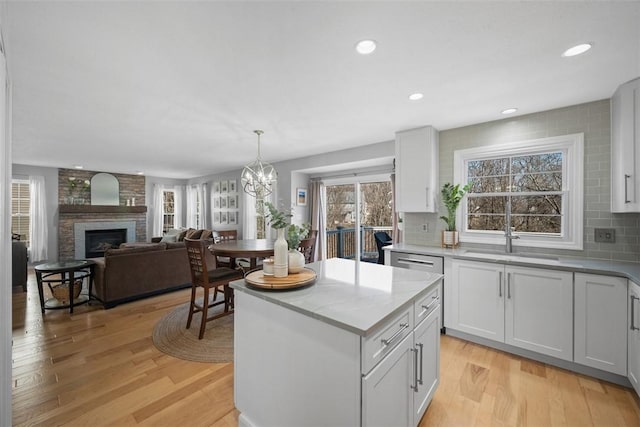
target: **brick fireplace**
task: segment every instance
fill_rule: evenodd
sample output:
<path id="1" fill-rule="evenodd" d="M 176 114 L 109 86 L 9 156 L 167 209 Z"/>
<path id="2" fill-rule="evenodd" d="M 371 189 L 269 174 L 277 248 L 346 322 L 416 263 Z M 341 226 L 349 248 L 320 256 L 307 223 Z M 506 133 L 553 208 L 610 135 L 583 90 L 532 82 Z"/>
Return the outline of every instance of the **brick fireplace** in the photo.
<path id="1" fill-rule="evenodd" d="M 90 192 L 78 186 L 71 188 L 69 184 L 71 178 L 78 182 L 90 181 L 97 172 L 83 171 L 68 169 L 60 169 L 58 175 L 59 198 L 58 233 L 59 259 L 64 260 L 85 258 L 86 230 L 126 230 L 126 242 L 145 242 L 147 238 L 147 208 L 145 204 L 145 176 L 113 174 L 119 181 L 120 206 L 91 205 Z M 126 201 L 135 197 L 136 206 L 127 206 Z M 74 199 L 74 204 L 69 204 L 70 199 Z M 81 200 L 81 204 L 76 204 L 77 200 Z"/>

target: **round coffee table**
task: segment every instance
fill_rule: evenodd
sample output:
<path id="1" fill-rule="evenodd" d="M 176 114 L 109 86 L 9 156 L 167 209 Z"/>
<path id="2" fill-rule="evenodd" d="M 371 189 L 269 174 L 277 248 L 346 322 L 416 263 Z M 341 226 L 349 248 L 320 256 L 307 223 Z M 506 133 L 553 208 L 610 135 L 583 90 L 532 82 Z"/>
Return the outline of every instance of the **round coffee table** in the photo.
<path id="1" fill-rule="evenodd" d="M 69 312 L 73 314 L 73 307 L 88 302 L 90 298 L 92 289 L 95 267 L 95 262 L 91 260 L 71 260 L 65 261 L 40 264 L 34 267 L 36 275 L 41 308 L 42 314 L 47 309 L 62 309 L 69 308 Z M 44 300 L 43 285 L 46 283 L 52 291 L 55 286 L 66 285 L 69 293 L 68 299 L 69 303 L 63 303 L 54 298 Z M 74 283 L 78 280 L 83 281 L 86 277 L 89 281 L 88 294 L 84 295 L 82 294 L 74 299 L 73 294 Z"/>

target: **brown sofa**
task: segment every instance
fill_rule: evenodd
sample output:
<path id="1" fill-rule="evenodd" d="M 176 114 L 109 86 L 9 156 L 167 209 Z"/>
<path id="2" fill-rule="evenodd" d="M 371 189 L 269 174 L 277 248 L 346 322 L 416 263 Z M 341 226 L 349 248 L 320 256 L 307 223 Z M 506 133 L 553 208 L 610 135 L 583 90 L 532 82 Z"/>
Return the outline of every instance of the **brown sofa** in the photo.
<path id="1" fill-rule="evenodd" d="M 163 243 L 123 244 L 119 249 L 107 249 L 103 258 L 93 258 L 96 264 L 93 295 L 104 304 L 104 308 L 111 308 L 119 304 L 191 286 L 191 281 L 189 263 L 184 242 Z M 212 255 L 211 263 L 215 266 Z"/>

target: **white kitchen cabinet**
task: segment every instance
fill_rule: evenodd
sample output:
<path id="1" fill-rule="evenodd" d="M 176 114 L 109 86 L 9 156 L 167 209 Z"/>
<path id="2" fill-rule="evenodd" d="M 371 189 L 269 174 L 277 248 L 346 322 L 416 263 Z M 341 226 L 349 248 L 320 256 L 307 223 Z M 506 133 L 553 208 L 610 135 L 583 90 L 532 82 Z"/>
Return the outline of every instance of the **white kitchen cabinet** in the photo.
<path id="1" fill-rule="evenodd" d="M 436 200 L 439 193 L 438 182 L 438 131 L 430 126 L 396 132 L 395 151 L 395 158 L 396 180 L 395 184 L 396 196 L 396 212 L 437 212 L 438 208 Z"/>
<path id="2" fill-rule="evenodd" d="M 414 332 L 414 351 L 418 359 L 417 389 L 414 389 L 413 401 L 413 425 L 417 425 L 426 411 L 428 406 L 431 401 L 439 383 L 440 361 L 440 311 L 438 307 L 434 307 L 434 310 L 428 315 L 426 319 L 417 326 Z"/>
<path id="3" fill-rule="evenodd" d="M 439 384 L 440 350 L 440 312 L 439 299 L 434 299 L 429 295 L 421 301 L 436 301 L 433 305 L 424 304 L 420 301 L 416 301 L 415 312 L 428 313 L 412 332 L 397 346 L 391 351 L 363 378 L 362 391 L 363 427 L 378 426 L 417 426 L 426 411 Z"/>
<path id="4" fill-rule="evenodd" d="M 448 310 L 445 310 L 445 327 L 450 328 L 478 336 L 501 342 L 504 341 L 504 306 L 502 277 L 504 270 L 504 266 L 500 264 L 458 260 L 454 259 L 452 263 L 452 276 L 450 284 L 451 294 L 446 296 Z"/>
<path id="5" fill-rule="evenodd" d="M 630 280 L 628 283 L 629 306 L 628 337 L 628 379 L 640 397 L 640 286 Z"/>
<path id="6" fill-rule="evenodd" d="M 575 273 L 574 362 L 624 376 L 627 375 L 627 279 L 616 277 L 579 273 Z"/>
<path id="7" fill-rule="evenodd" d="M 510 266 L 494 263 L 487 263 L 453 259 L 452 267 L 451 300 L 448 305 L 446 327 L 463 332 L 566 360 L 573 360 L 573 321 L 572 317 L 573 297 L 573 274 L 569 272 Z"/>
<path id="8" fill-rule="evenodd" d="M 640 77 L 620 86 L 614 94 L 611 100 L 611 211 L 616 213 L 631 212 L 640 212 Z"/>
<path id="9" fill-rule="evenodd" d="M 362 425 L 368 427 L 378 426 L 383 427 L 390 426 L 411 427 L 413 422 L 413 397 L 414 391 L 409 387 L 413 375 L 414 363 L 413 335 L 408 336 L 367 375 L 363 378 L 362 391 L 363 395 L 362 406 L 363 415 L 362 420 Z"/>
<path id="10" fill-rule="evenodd" d="M 570 361 L 573 359 L 573 273 L 564 271 L 550 270 L 535 268 L 505 266 L 504 279 L 506 283 L 504 295 L 505 301 L 505 343 L 518 347 Z"/>

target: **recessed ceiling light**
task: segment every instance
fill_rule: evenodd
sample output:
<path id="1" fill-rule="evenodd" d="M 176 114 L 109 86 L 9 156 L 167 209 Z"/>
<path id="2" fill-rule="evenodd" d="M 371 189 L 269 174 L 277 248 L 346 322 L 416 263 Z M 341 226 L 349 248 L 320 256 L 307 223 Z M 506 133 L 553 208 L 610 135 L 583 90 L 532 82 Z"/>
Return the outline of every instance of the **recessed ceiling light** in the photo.
<path id="1" fill-rule="evenodd" d="M 74 168 L 77 169 L 82 169 L 85 168 L 81 165 L 74 165 Z"/>
<path id="2" fill-rule="evenodd" d="M 139 175 L 144 175 L 144 172 L 142 171 L 137 171 L 136 174 Z"/>
<path id="3" fill-rule="evenodd" d="M 360 40 L 356 45 L 356 51 L 362 55 L 366 55 L 370 54 L 375 50 L 377 46 L 375 41 L 373 40 Z"/>
<path id="4" fill-rule="evenodd" d="M 570 57 L 582 54 L 591 49 L 592 45 L 591 43 L 583 43 L 585 44 L 580 44 L 572 47 L 566 50 L 562 55 L 564 57 Z"/>
<path id="5" fill-rule="evenodd" d="M 419 100 L 423 98 L 425 96 L 421 93 L 414 93 L 410 95 L 409 94 L 409 99 L 413 101 Z"/>
<path id="6" fill-rule="evenodd" d="M 508 108 L 500 112 L 504 115 L 506 115 L 514 113 L 517 111 L 517 108 Z"/>

